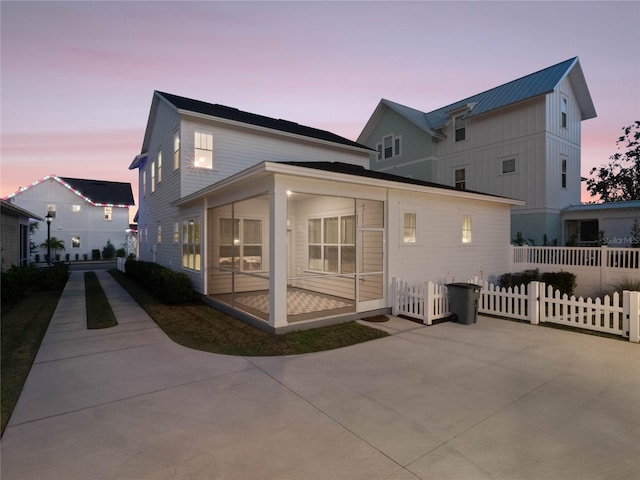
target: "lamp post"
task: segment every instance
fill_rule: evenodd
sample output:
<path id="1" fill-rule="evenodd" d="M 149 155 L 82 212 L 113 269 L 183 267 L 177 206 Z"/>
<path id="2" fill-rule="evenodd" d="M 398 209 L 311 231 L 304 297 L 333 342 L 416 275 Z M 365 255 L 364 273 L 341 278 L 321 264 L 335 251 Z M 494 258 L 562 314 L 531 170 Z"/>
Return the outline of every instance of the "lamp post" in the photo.
<path id="1" fill-rule="evenodd" d="M 53 218 L 50 212 L 48 212 L 45 218 L 46 218 L 47 226 L 47 246 L 48 254 L 47 258 L 48 262 L 48 266 L 51 266 L 51 238 L 50 234 L 51 224 Z"/>

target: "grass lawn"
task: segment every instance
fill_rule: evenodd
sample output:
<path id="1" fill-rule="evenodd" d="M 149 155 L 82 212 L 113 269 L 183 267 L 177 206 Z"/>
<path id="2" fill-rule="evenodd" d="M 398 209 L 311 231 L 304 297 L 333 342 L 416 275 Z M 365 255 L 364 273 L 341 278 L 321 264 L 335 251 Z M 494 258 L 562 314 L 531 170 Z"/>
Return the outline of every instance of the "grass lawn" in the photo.
<path id="1" fill-rule="evenodd" d="M 174 342 L 187 347 L 214 353 L 247 356 L 266 356 L 299 354 L 334 349 L 388 336 L 388 333 L 353 322 L 305 331 L 276 335 L 265 332 L 226 315 L 198 301 L 176 306 L 164 305 L 119 271 L 111 270 L 112 275 L 132 296 Z"/>
<path id="2" fill-rule="evenodd" d="M 3 433 L 18 399 L 40 345 L 54 312 L 61 294 L 58 290 L 33 292 L 27 297 L 8 307 L 3 305 L 1 317 L 1 363 L 2 367 L 1 384 L 1 429 Z"/>
<path id="3" fill-rule="evenodd" d="M 87 329 L 99 329 L 112 327 L 118 324 L 115 316 L 97 277 L 95 271 L 89 271 L 84 273 L 87 322 Z"/>

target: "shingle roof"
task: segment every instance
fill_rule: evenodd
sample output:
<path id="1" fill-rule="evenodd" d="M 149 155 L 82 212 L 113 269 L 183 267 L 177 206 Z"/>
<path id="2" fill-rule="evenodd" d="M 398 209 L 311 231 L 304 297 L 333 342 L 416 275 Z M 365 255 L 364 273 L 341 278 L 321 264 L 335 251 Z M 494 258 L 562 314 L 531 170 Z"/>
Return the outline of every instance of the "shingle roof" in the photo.
<path id="1" fill-rule="evenodd" d="M 72 178 L 66 177 L 57 177 L 61 180 L 66 183 L 74 190 L 94 204 L 123 205 L 131 206 L 135 204 L 130 183 Z"/>
<path id="2" fill-rule="evenodd" d="M 302 162 L 289 161 L 285 162 L 278 162 L 283 164 L 319 170 L 352 175 L 369 178 L 420 186 L 425 186 L 429 187 L 455 191 L 460 191 L 500 198 L 507 198 L 505 197 L 470 190 L 461 190 L 452 186 L 421 180 L 391 174 L 380 171 L 375 171 L 367 169 L 359 165 L 350 164 L 339 162 Z"/>
<path id="3" fill-rule="evenodd" d="M 306 126 L 293 122 L 281 119 L 277 119 L 247 112 L 231 107 L 218 104 L 212 104 L 205 102 L 158 91 L 154 92 L 165 99 L 179 109 L 234 121 L 279 131 L 353 147 L 369 150 L 371 149 L 363 145 L 327 131 Z"/>

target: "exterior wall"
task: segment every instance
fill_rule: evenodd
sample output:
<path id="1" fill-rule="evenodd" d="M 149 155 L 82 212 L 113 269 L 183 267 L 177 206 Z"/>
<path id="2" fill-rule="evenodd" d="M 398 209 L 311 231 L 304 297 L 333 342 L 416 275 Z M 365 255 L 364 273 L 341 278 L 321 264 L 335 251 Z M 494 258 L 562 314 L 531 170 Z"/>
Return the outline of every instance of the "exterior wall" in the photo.
<path id="1" fill-rule="evenodd" d="M 397 277 L 411 281 L 420 281 L 429 280 L 439 282 L 464 281 L 474 276 L 491 281 L 497 276 L 508 271 L 509 265 L 509 242 L 510 206 L 482 201 L 449 197 L 431 194 L 419 194 L 391 190 L 389 194 L 388 207 L 388 278 Z M 415 244 L 403 244 L 402 235 L 403 212 L 413 212 L 417 214 L 417 240 Z M 472 243 L 462 243 L 462 218 L 470 215 L 472 223 Z"/>
<path id="2" fill-rule="evenodd" d="M 599 230 L 604 231 L 604 237 L 609 247 L 630 247 L 632 243 L 632 237 L 631 230 L 635 220 L 640 224 L 640 208 L 623 208 L 589 209 L 585 208 L 584 210 L 563 212 L 562 217 L 562 221 L 565 226 L 564 235 L 565 241 L 569 238 L 569 234 L 567 227 L 568 222 L 576 221 L 597 220 Z"/>
<path id="3" fill-rule="evenodd" d="M 0 218 L 1 222 L 0 226 L 1 244 L 2 251 L 0 268 L 3 270 L 12 266 L 13 265 L 20 265 L 20 219 L 17 215 L 6 213 L 3 208 Z"/>
<path id="4" fill-rule="evenodd" d="M 92 249 L 98 249 L 101 253 L 108 240 L 117 248 L 122 247 L 126 240 L 126 231 L 129 227 L 129 213 L 128 208 L 112 207 L 112 220 L 108 221 L 104 219 L 104 207 L 93 206 L 55 180 L 50 178 L 17 194 L 13 199 L 14 204 L 43 217 L 47 214 L 48 205 L 56 205 L 56 215 L 51 224 L 51 236 L 63 241 L 66 249 L 57 251 L 62 260 L 66 254 L 70 254 L 70 260 L 75 260 L 75 254 L 81 261 L 85 253 L 90 260 Z M 47 226 L 46 221 L 38 222 L 38 228 L 34 230 L 32 240 L 36 245 L 40 245 L 47 240 Z M 80 248 L 72 248 L 72 240 L 75 236 L 80 237 Z M 39 253 L 42 261 L 47 252 L 45 248 L 40 248 Z M 79 206 L 80 212 L 72 212 L 73 206 Z"/>
<path id="5" fill-rule="evenodd" d="M 384 137 L 391 135 L 399 136 L 401 145 L 400 155 L 387 159 L 378 160 L 377 153 L 372 153 L 370 157 L 369 168 L 376 171 L 383 171 L 391 174 L 428 181 L 434 181 L 434 171 L 436 159 L 432 155 L 433 145 L 430 136 L 392 110 L 387 108 L 386 112 L 377 124 L 365 142 L 367 146 L 375 150 L 377 144 L 382 143 Z"/>

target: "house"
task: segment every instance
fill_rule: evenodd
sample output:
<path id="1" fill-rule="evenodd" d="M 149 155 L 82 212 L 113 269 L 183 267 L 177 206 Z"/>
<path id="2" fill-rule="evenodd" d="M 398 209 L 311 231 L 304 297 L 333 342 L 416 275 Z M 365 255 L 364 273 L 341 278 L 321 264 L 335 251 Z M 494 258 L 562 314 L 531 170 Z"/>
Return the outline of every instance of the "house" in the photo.
<path id="1" fill-rule="evenodd" d="M 511 223 L 511 239 L 519 232 L 540 246 L 545 235 L 551 241 L 562 242 L 561 211 L 580 202 L 581 121 L 597 117 L 578 56 L 505 84 L 434 110 L 425 112 L 384 99 L 380 101 L 357 141 L 377 151 L 371 155 L 370 169 L 444 184 L 523 200 L 524 205 L 513 208 Z"/>
<path id="2" fill-rule="evenodd" d="M 44 219 L 24 209 L 10 203 L 4 200 L 0 200 L 0 216 L 1 220 L 0 237 L 0 242 L 2 250 L 0 268 L 3 270 L 12 266 L 22 266 L 27 265 L 30 254 L 30 237 L 29 232 L 30 224 Z"/>
<path id="3" fill-rule="evenodd" d="M 53 217 L 50 228 L 50 235 L 63 242 L 64 252 L 56 252 L 63 258 L 68 254 L 70 260 L 92 259 L 92 250 L 102 250 L 109 240 L 116 248 L 120 248 L 126 241 L 126 232 L 129 227 L 129 208 L 135 204 L 130 183 L 60 177 L 55 175 L 49 175 L 10 195 L 6 198 L 11 204 L 39 214 L 43 218 L 49 215 Z M 47 241 L 47 227 L 44 223 L 32 232 L 32 242 L 39 246 Z M 44 259 L 47 252 L 42 247 L 38 257 Z"/>
<path id="4" fill-rule="evenodd" d="M 338 322 L 391 310 L 391 291 L 392 277 L 466 280 L 471 274 L 487 278 L 507 271 L 510 209 L 521 202 L 366 169 L 371 149 L 327 131 L 160 92 L 154 92 L 141 153 L 135 157 L 129 168 L 139 170 L 138 242 L 141 260 L 151 261 L 190 275 L 195 291 L 211 304 L 268 331 L 279 332 Z"/>
<path id="5" fill-rule="evenodd" d="M 597 204 L 588 204 L 571 206 L 563 209 L 562 214 L 564 229 L 564 237 L 570 245 L 587 246 L 607 245 L 611 247 L 627 247 L 640 244 L 640 230 L 633 232 L 634 224 L 640 229 L 640 200 L 634 200 Z"/>

